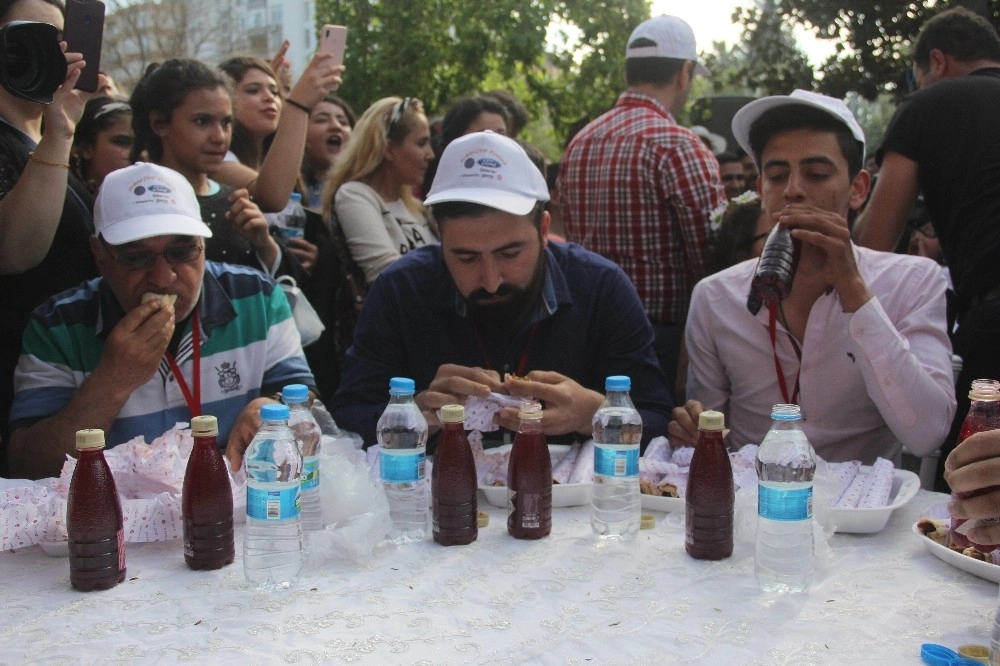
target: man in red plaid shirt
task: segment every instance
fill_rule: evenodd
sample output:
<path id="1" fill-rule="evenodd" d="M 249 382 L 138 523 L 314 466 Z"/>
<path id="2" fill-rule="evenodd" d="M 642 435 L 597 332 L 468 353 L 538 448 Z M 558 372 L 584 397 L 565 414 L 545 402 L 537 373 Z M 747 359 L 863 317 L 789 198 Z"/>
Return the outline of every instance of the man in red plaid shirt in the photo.
<path id="1" fill-rule="evenodd" d="M 656 332 L 657 354 L 669 385 L 675 381 L 678 354 L 691 293 L 696 281 L 708 274 L 708 241 L 710 213 L 726 201 L 716 159 L 697 135 L 676 123 L 674 116 L 684 108 L 695 72 L 704 75 L 708 73 L 697 61 L 694 35 L 689 25 L 677 17 L 662 15 L 639 24 L 630 37 L 626 57 L 626 90 L 619 98 L 614 108 L 587 125 L 571 142 L 563 158 L 559 178 L 562 211 L 568 238 L 618 263 L 633 280 Z"/>

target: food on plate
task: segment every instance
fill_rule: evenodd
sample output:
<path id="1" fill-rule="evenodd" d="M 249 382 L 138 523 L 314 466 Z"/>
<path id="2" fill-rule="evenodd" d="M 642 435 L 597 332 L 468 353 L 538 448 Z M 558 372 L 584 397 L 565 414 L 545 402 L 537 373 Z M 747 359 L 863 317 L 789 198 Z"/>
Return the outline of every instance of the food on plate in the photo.
<path id="1" fill-rule="evenodd" d="M 945 519 L 923 518 L 917 522 L 917 528 L 923 535 L 939 544 L 973 559 L 996 565 L 1000 562 L 1000 549 L 989 552 L 984 552 L 972 547 L 956 547 L 949 542 L 949 521 Z"/>
<path id="2" fill-rule="evenodd" d="M 554 484 L 572 484 L 593 482 L 593 444 L 590 440 L 587 444 L 575 443 L 566 451 L 550 449 L 552 459 Z M 483 486 L 505 486 L 511 448 L 498 452 L 489 453 L 483 449 L 480 438 L 469 438 L 476 466 L 478 485 Z"/>

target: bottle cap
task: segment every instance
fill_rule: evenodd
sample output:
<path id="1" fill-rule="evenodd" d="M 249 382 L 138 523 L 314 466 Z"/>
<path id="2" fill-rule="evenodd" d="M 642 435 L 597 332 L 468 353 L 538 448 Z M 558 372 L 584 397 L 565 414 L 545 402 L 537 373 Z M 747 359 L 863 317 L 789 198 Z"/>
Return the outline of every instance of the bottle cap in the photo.
<path id="1" fill-rule="evenodd" d="M 968 644 L 959 646 L 958 653 L 961 657 L 973 660 L 983 664 L 989 664 L 990 649 L 987 645 Z"/>
<path id="2" fill-rule="evenodd" d="M 655 525 L 655 516 L 652 514 L 642 513 L 640 523 L 640 529 L 652 529 Z"/>
<path id="3" fill-rule="evenodd" d="M 490 517 L 487 513 L 479 511 L 481 512 L 477 512 L 477 528 L 484 528 L 488 526 L 490 521 Z"/>
<path id="4" fill-rule="evenodd" d="M 210 415 L 194 416 L 191 421 L 191 429 L 193 437 L 214 437 L 218 436 L 218 424 L 217 417 Z"/>
<path id="5" fill-rule="evenodd" d="M 76 432 L 75 447 L 78 450 L 86 450 L 103 449 L 105 446 L 105 432 L 101 429 L 81 429 Z"/>
<path id="6" fill-rule="evenodd" d="M 631 382 L 630 377 L 622 375 L 617 376 L 609 376 L 606 378 L 605 389 L 607 391 L 630 391 Z"/>
<path id="7" fill-rule="evenodd" d="M 289 417 L 289 410 L 287 406 L 283 404 L 268 403 L 261 406 L 260 413 L 261 419 L 266 421 L 283 420 L 287 420 Z"/>
<path id="8" fill-rule="evenodd" d="M 771 415 L 772 420 L 779 420 L 784 421 L 801 419 L 801 415 L 800 406 L 793 404 L 774 404 Z"/>
<path id="9" fill-rule="evenodd" d="M 303 384 L 290 384 L 283 387 L 282 392 L 282 401 L 286 403 L 286 404 L 294 402 L 306 402 L 308 399 L 309 390 L 307 386 Z"/>
<path id="10" fill-rule="evenodd" d="M 440 411 L 440 417 L 442 422 L 447 423 L 463 423 L 465 419 L 464 407 L 462 405 L 454 404 L 443 405 Z"/>
<path id="11" fill-rule="evenodd" d="M 390 387 L 389 394 L 392 395 L 412 395 L 415 391 L 415 381 L 409 378 L 399 377 L 394 377 L 390 379 L 389 386 Z"/>
<path id="12" fill-rule="evenodd" d="M 709 431 L 720 431 L 724 429 L 724 414 L 718 411 L 710 410 L 705 410 L 699 416 L 699 429 Z"/>
<path id="13" fill-rule="evenodd" d="M 290 195 L 290 200 L 297 202 L 301 202 L 302 201 L 302 197 L 301 193 L 297 192 L 292 192 Z"/>
<path id="14" fill-rule="evenodd" d="M 540 403 L 532 401 L 522 402 L 522 403 L 519 409 L 519 418 L 524 419 L 540 420 L 543 415 L 543 410 Z"/>
<path id="15" fill-rule="evenodd" d="M 970 391 L 968 397 L 973 400 L 982 400 L 991 401 L 1000 400 L 1000 381 L 989 379 L 977 379 L 972 381 Z"/>

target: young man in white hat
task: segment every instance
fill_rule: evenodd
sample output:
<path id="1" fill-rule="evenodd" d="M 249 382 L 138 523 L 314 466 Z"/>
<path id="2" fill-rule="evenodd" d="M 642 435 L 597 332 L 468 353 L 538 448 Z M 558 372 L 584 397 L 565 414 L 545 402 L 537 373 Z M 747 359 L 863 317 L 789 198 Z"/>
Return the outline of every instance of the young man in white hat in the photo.
<path id="1" fill-rule="evenodd" d="M 654 328 L 658 358 L 669 383 L 674 383 L 685 317 L 694 283 L 709 273 L 708 239 L 712 212 L 726 201 L 716 158 L 697 134 L 677 124 L 676 117 L 685 107 L 695 74 L 709 74 L 698 62 L 693 30 L 681 19 L 663 14 L 639 24 L 629 38 L 625 64 L 626 89 L 612 109 L 589 124 L 575 136 L 562 159 L 558 183 L 567 237 L 619 264 L 634 283 Z"/>
<path id="2" fill-rule="evenodd" d="M 142 434 L 148 443 L 179 422 L 201 413 L 218 416 L 221 444 L 227 444 L 234 465 L 259 426 L 258 408 L 287 383 L 314 384 L 286 298 L 272 280 L 256 270 L 204 260 L 204 239 L 212 234 L 201 219 L 198 201 L 186 178 L 162 166 L 140 163 L 108 174 L 94 204 L 95 232 L 89 243 L 102 276 L 55 296 L 34 311 L 28 324 L 16 375 L 8 457 L 12 475 L 33 478 L 58 475 L 67 454 L 74 452 L 74 433 L 81 428 L 104 428 L 109 448 Z"/>
<path id="3" fill-rule="evenodd" d="M 744 106 L 733 119 L 733 133 L 743 149 L 754 156 L 761 173 L 757 185 L 764 209 L 780 225 L 788 226 L 800 252 L 789 295 L 753 310 L 747 304 L 757 260 L 747 261 L 704 279 L 695 287 L 686 330 L 689 365 L 686 407 L 675 409 L 670 431 L 672 445 L 695 441 L 697 416 L 705 406 L 727 412 L 733 446 L 760 442 L 769 427 L 771 407 L 777 403 L 796 403 L 802 408 L 805 431 L 820 457 L 831 461 L 858 460 L 870 465 L 879 455 L 899 464 L 903 445 L 914 455 L 925 455 L 940 447 L 956 407 L 951 377 L 951 349 L 945 326 L 945 280 L 934 262 L 925 258 L 879 252 L 853 246 L 847 221 L 865 201 L 870 177 L 862 169 L 865 145 L 863 131 L 842 101 L 798 89 L 789 96 L 766 97 Z"/>
<path id="4" fill-rule="evenodd" d="M 447 403 L 464 403 L 469 396 L 488 397 L 491 391 L 531 397 L 545 402 L 544 431 L 555 441 L 590 438 L 592 417 L 603 400 L 604 379 L 620 373 L 632 377 L 632 396 L 643 417 L 643 440 L 665 433 L 672 399 L 654 355 L 652 330 L 633 286 L 623 272 L 611 262 L 574 244 L 548 244 L 549 214 L 543 209 L 549 193 L 544 177 L 516 141 L 488 131 L 462 136 L 447 146 L 426 201 L 440 228 L 441 243 L 414 249 L 384 271 L 372 285 L 356 326 L 353 346 L 348 350 L 343 378 L 331 407 L 338 425 L 361 434 L 366 445 L 375 443 L 375 423 L 386 405 L 389 378 L 402 375 L 416 380 L 417 402 L 435 432 L 438 425 L 436 410 Z M 507 439 L 517 426 L 516 409 L 506 408 L 498 415 Z"/>

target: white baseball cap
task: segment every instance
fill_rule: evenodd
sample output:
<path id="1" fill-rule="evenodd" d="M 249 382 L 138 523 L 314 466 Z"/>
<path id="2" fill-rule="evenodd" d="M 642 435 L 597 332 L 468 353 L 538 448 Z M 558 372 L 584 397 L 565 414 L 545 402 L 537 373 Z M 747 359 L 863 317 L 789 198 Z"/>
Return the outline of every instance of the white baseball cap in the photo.
<path id="1" fill-rule="evenodd" d="M 864 133 L 853 114 L 842 100 L 797 88 L 789 95 L 770 96 L 752 101 L 740 108 L 734 116 L 732 122 L 733 135 L 743 150 L 749 155 L 753 156 L 749 136 L 752 125 L 765 113 L 776 108 L 793 105 L 813 107 L 826 113 L 843 124 L 850 130 L 852 135 L 862 146 L 862 161 L 864 157 L 864 152 L 866 143 Z"/>
<path id="2" fill-rule="evenodd" d="M 506 136 L 488 130 L 467 134 L 448 144 L 441 156 L 436 174 L 424 205 L 456 201 L 477 203 L 516 215 L 526 215 L 541 201 L 549 201 L 549 191 L 542 173 L 516 141 Z"/>
<path id="3" fill-rule="evenodd" d="M 629 38 L 626 59 L 635 58 L 656 57 L 695 61 L 695 70 L 698 74 L 706 76 L 710 73 L 698 60 L 695 37 L 690 26 L 680 18 L 664 14 L 644 21 L 634 29 Z M 633 42 L 641 38 L 653 41 L 652 45 L 632 47 Z"/>
<path id="4" fill-rule="evenodd" d="M 202 221 L 200 208 L 195 192 L 187 179 L 174 170 L 155 164 L 140 162 L 107 174 L 96 197 L 94 212 L 95 236 L 102 237 L 111 245 L 119 245 L 155 236 L 172 235 L 211 237 L 213 232 Z"/>

